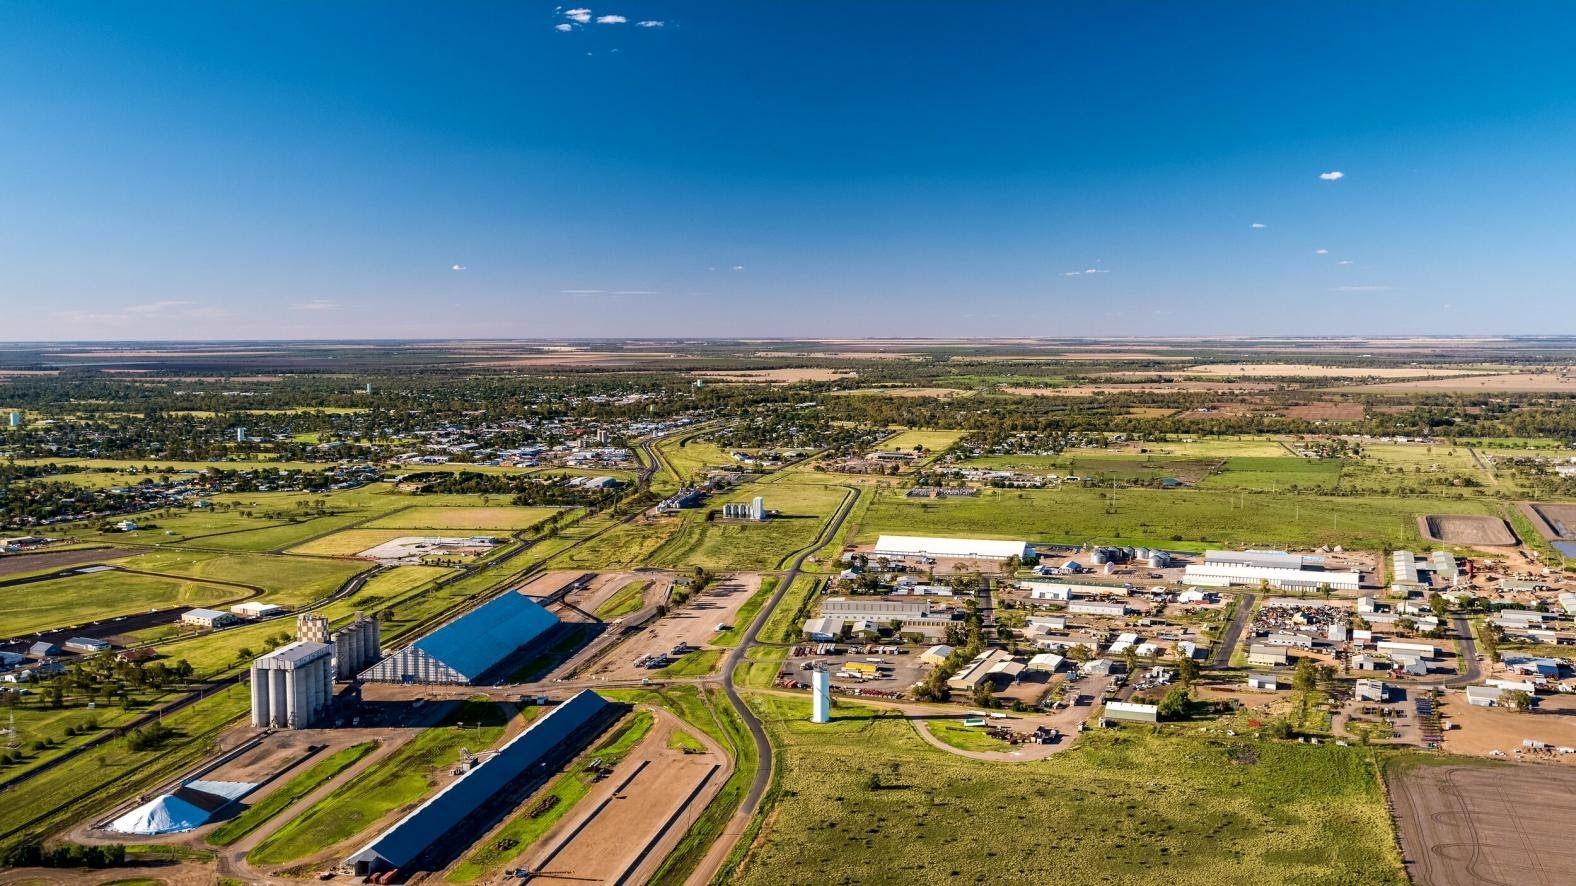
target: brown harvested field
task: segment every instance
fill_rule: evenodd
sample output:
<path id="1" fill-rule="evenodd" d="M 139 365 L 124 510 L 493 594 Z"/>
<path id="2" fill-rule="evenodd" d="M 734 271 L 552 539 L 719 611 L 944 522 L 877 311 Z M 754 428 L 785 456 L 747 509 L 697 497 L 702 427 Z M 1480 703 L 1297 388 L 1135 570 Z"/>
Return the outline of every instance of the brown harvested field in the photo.
<path id="1" fill-rule="evenodd" d="M 1386 777 L 1398 823 L 1405 862 L 1413 882 L 1430 886 L 1512 886 L 1558 886 L 1576 882 L 1576 849 L 1568 839 L 1567 824 L 1576 813 L 1576 772 L 1535 765 L 1488 765 L 1481 763 L 1431 765 L 1408 759 L 1387 766 Z"/>
<path id="2" fill-rule="evenodd" d="M 745 383 L 788 384 L 798 382 L 811 382 L 834 381 L 857 376 L 857 372 L 850 370 L 811 367 L 752 370 L 736 370 L 700 372 L 694 373 L 698 377 L 728 382 Z"/>
<path id="3" fill-rule="evenodd" d="M 974 390 L 930 387 L 873 387 L 842 391 L 831 391 L 832 395 L 871 395 L 914 398 L 934 397 L 943 399 L 974 395 Z"/>
<path id="4" fill-rule="evenodd" d="M 1523 503 L 1523 510 L 1546 540 L 1551 540 L 1576 538 L 1576 504 Z"/>
<path id="5" fill-rule="evenodd" d="M 1001 392 L 1026 396 L 1056 396 L 1071 397 L 1129 393 L 1226 393 L 1253 392 L 1276 389 L 1280 385 L 1264 382 L 1217 382 L 1183 381 L 1177 382 L 1147 384 L 1141 383 L 1091 384 L 1062 387 L 1002 387 Z"/>
<path id="6" fill-rule="evenodd" d="M 533 881 L 579 883 L 645 882 L 727 779 L 731 768 L 726 755 L 707 735 L 684 728 L 668 713 L 654 710 L 657 719 L 649 733 L 600 784 L 579 801 L 574 811 L 545 835 L 532 859 Z M 669 745 L 675 729 L 685 732 L 689 743 L 704 746 L 704 752 L 690 754 Z"/>
<path id="7" fill-rule="evenodd" d="M 53 569 L 60 569 L 82 564 L 103 562 L 135 555 L 138 550 L 105 547 L 99 548 L 0 556 L 0 577 Z"/>
<path id="8" fill-rule="evenodd" d="M 1484 370 L 1460 369 L 1440 369 L 1424 367 L 1352 367 L 1289 363 L 1211 364 L 1194 366 L 1178 371 L 1193 375 L 1251 377 L 1381 378 L 1390 379 L 1411 379 L 1479 373 Z"/>
<path id="9" fill-rule="evenodd" d="M 1365 414 L 1364 406 L 1359 403 L 1329 403 L 1325 402 L 1299 405 L 1289 407 L 1284 410 L 1287 417 L 1297 419 L 1312 421 L 1355 421 L 1363 419 Z"/>
<path id="10" fill-rule="evenodd" d="M 1459 378 L 1443 378 L 1378 384 L 1361 386 L 1360 391 L 1377 393 L 1394 392 L 1401 393 L 1418 391 L 1474 393 L 1576 393 L 1576 376 L 1545 373 L 1503 373 Z"/>
<path id="11" fill-rule="evenodd" d="M 1446 544 L 1473 546 L 1511 546 L 1519 544 L 1515 534 L 1502 518 L 1486 516 L 1437 515 L 1418 516 L 1419 533 L 1426 539 Z"/>

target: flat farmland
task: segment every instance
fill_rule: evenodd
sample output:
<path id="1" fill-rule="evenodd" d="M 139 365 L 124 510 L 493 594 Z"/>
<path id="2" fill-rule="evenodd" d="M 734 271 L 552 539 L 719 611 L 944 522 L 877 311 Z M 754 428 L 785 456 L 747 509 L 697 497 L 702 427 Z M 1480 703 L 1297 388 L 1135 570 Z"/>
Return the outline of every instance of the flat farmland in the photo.
<path id="1" fill-rule="evenodd" d="M 1415 882 L 1432 886 L 1480 886 L 1484 884 L 1522 884 L 1529 886 L 1558 886 L 1576 881 L 1576 851 L 1570 843 L 1567 824 L 1576 814 L 1576 772 L 1539 765 L 1492 764 L 1455 758 L 1426 761 L 1416 757 L 1395 760 L 1386 768 L 1408 870 Z"/>
<path id="2" fill-rule="evenodd" d="M 687 568 L 698 565 L 714 570 L 774 570 L 786 557 L 812 543 L 825 523 L 841 504 L 847 492 L 840 487 L 793 484 L 757 484 L 743 487 L 725 500 L 748 501 L 755 495 L 763 495 L 767 508 L 782 513 L 763 522 L 707 520 L 703 511 L 684 513 L 680 527 L 669 541 L 652 553 L 648 565 Z M 703 509 L 720 511 L 720 502 Z"/>
<path id="3" fill-rule="evenodd" d="M 1205 459 L 1182 456 L 1155 455 L 1124 451 L 1092 450 L 1071 450 L 1060 455 L 1005 455 L 974 458 L 961 463 L 962 467 L 992 470 L 1009 470 L 1051 476 L 1071 476 L 1125 480 L 1157 480 L 1170 477 L 1195 484 L 1205 477 L 1220 463 L 1220 459 Z"/>
<path id="4" fill-rule="evenodd" d="M 902 449 L 911 451 L 915 445 L 922 446 L 927 450 L 938 452 L 947 449 L 969 432 L 960 430 L 913 430 L 901 430 L 895 436 L 880 443 L 878 448 L 885 450 Z"/>
<path id="5" fill-rule="evenodd" d="M 1364 446 L 1361 460 L 1345 460 L 1341 478 L 1341 486 L 1347 490 L 1384 492 L 1403 486 L 1454 491 L 1458 489 L 1470 493 L 1474 488 L 1483 489 L 1491 485 L 1489 476 L 1477 464 L 1466 446 L 1408 444 L 1370 444 Z M 1479 485 L 1461 487 L 1454 484 L 1457 479 L 1470 480 Z"/>
<path id="6" fill-rule="evenodd" d="M 1576 376 L 1551 373 L 1507 373 L 1501 374 L 1395 382 L 1362 386 L 1360 390 L 1365 393 L 1449 392 L 1454 393 L 1576 393 Z"/>
<path id="7" fill-rule="evenodd" d="M 1153 883 L 1264 884 L 1267 869 L 1286 883 L 1404 884 L 1406 880 L 1395 846 L 1373 756 L 1365 749 L 1263 742 L 1208 741 L 1188 736 L 1157 737 L 1135 729 L 1084 733 L 1077 746 L 1044 760 L 1008 765 L 959 757 L 928 745 L 902 716 L 838 700 L 830 725 L 808 724 L 808 700 L 753 694 L 748 699 L 766 723 L 782 756 L 781 793 L 733 882 L 745 884 L 890 882 Z"/>
<path id="8" fill-rule="evenodd" d="M 264 588 L 267 592 L 258 600 L 292 607 L 304 605 L 333 593 L 348 579 L 369 565 L 281 555 L 244 553 L 224 554 L 201 551 L 167 550 L 143 554 L 123 560 L 118 564 L 130 569 L 186 576 L 196 580 L 207 579 L 253 585 Z"/>
<path id="9" fill-rule="evenodd" d="M 367 529 L 395 528 L 421 530 L 511 531 L 525 529 L 547 518 L 559 509 L 554 508 L 505 506 L 495 507 L 440 507 L 418 506 L 403 509 L 364 524 Z"/>
<path id="10" fill-rule="evenodd" d="M 247 596 L 247 591 L 235 587 L 133 574 L 111 570 L 0 589 L 0 636 L 10 637 L 81 624 L 110 617 L 178 606 L 205 606 Z"/>
<path id="11" fill-rule="evenodd" d="M 1290 489 L 1325 489 L 1333 491 L 1339 486 L 1344 464 L 1337 459 L 1317 460 L 1300 458 L 1284 454 L 1277 457 L 1242 456 L 1225 459 L 1221 471 L 1205 479 L 1200 486 L 1211 489 L 1233 489 L 1257 491 L 1282 491 Z"/>
<path id="12" fill-rule="evenodd" d="M 1237 363 L 1233 364 L 1204 364 L 1177 370 L 1175 374 L 1266 378 L 1299 377 L 1358 379 L 1362 378 L 1403 379 L 1468 375 L 1485 371 L 1480 369 L 1413 367 L 1368 367 L 1334 366 L 1300 363 Z"/>
<path id="13" fill-rule="evenodd" d="M 1115 512 L 1108 513 L 1107 490 L 1064 487 L 1056 490 L 985 490 L 978 498 L 906 500 L 901 489 L 866 490 L 872 502 L 861 516 L 853 542 L 870 544 L 880 533 L 1015 539 L 1064 543 L 1106 542 L 1184 548 L 1214 545 L 1307 548 L 1336 543 L 1360 550 L 1420 545 L 1415 517 L 1429 512 L 1492 515 L 1492 504 L 1486 501 L 1427 498 L 1360 496 L 1325 497 L 1302 494 L 1195 489 L 1189 490 L 1118 489 Z"/>

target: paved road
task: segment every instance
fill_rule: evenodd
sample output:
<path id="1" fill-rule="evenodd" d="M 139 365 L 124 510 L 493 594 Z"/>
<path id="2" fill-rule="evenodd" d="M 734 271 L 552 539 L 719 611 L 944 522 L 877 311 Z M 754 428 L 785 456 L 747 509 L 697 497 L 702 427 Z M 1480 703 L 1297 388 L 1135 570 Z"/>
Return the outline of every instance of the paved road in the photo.
<path id="1" fill-rule="evenodd" d="M 1217 642 L 1210 665 L 1219 668 L 1228 666 L 1233 651 L 1236 647 L 1247 624 L 1256 600 L 1256 594 L 1246 593 L 1239 596 L 1237 606 L 1231 623 Z"/>
<path id="2" fill-rule="evenodd" d="M 746 825 L 754 816 L 771 781 L 773 756 L 763 725 L 740 697 L 735 682 L 735 673 L 756 641 L 761 629 L 799 575 L 803 564 L 814 552 L 835 538 L 862 493 L 860 487 L 850 487 L 848 496 L 815 540 L 797 554 L 772 595 L 757 615 L 737 647 L 730 652 L 723 662 L 722 685 L 729 700 L 751 733 L 756 748 L 757 766 L 754 781 L 734 817 L 734 822 Z M 691 876 L 689 882 L 709 882 L 743 834 L 745 827 L 729 827 L 713 846 L 702 864 Z"/>
<path id="3" fill-rule="evenodd" d="M 1463 616 L 1456 616 L 1451 620 L 1457 631 L 1457 638 L 1460 644 L 1459 660 L 1465 662 L 1465 672 L 1456 675 L 1439 678 L 1430 678 L 1410 683 L 1406 685 L 1425 687 L 1459 687 L 1478 682 L 1483 674 L 1474 639 L 1467 621 Z"/>

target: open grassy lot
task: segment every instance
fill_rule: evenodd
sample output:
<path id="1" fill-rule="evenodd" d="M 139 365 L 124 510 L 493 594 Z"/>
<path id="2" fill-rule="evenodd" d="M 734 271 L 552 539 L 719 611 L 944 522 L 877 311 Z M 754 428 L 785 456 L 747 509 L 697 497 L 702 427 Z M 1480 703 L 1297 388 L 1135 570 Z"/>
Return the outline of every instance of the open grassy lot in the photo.
<path id="1" fill-rule="evenodd" d="M 355 556 L 364 551 L 396 538 L 439 534 L 408 529 L 358 529 L 343 530 L 320 538 L 313 539 L 290 549 L 291 554 L 339 557 Z M 454 537 L 459 537 L 469 533 L 460 532 Z"/>
<path id="2" fill-rule="evenodd" d="M 723 652 L 719 649 L 702 649 L 685 654 L 673 663 L 657 671 L 660 676 L 669 677 L 691 677 L 702 676 L 713 673 Z"/>
<path id="3" fill-rule="evenodd" d="M 226 554 L 199 551 L 163 550 L 117 561 L 126 568 L 247 584 L 265 588 L 267 592 L 259 600 L 294 607 L 304 605 L 331 594 L 351 577 L 370 565 L 281 555 L 244 553 Z"/>
<path id="4" fill-rule="evenodd" d="M 545 519 L 555 512 L 556 508 L 503 506 L 495 507 L 441 507 L 419 506 L 399 510 L 365 524 L 368 529 L 395 528 L 419 530 L 426 532 L 451 530 L 503 532 L 524 529 Z"/>
<path id="5" fill-rule="evenodd" d="M 843 500 L 847 491 L 839 487 L 792 484 L 752 484 L 744 487 L 725 501 L 749 501 L 754 495 L 764 495 L 767 508 L 782 513 L 764 522 L 706 520 L 707 513 L 698 510 L 682 515 L 683 523 L 670 540 L 651 555 L 648 564 L 681 568 L 699 565 L 715 570 L 767 570 L 777 568 L 786 557 L 810 544 Z M 719 502 L 705 510 L 721 509 Z"/>
<path id="6" fill-rule="evenodd" d="M 879 444 L 878 448 L 882 450 L 891 450 L 896 449 L 911 450 L 916 446 L 922 446 L 926 450 L 938 453 L 950 447 L 969 432 L 961 430 L 921 430 L 905 429 Z"/>
<path id="7" fill-rule="evenodd" d="M 712 641 L 713 645 L 725 647 L 737 646 L 763 606 L 775 590 L 780 580 L 777 576 L 766 576 L 762 581 L 760 588 L 740 608 L 734 617 L 732 627 L 716 636 Z"/>
<path id="8" fill-rule="evenodd" d="M 1251 456 L 1231 457 L 1225 460 L 1219 472 L 1205 478 L 1199 485 L 1209 489 L 1239 489 L 1256 491 L 1321 490 L 1334 491 L 1340 484 L 1344 462 L 1336 459 L 1314 460 L 1284 455 L 1280 456 Z"/>
<path id="9" fill-rule="evenodd" d="M 1044 491 L 986 490 L 979 498 L 947 500 L 906 500 L 901 490 L 880 489 L 865 492 L 874 498 L 859 523 L 857 541 L 872 542 L 881 533 L 999 538 L 1068 543 L 1100 542 L 1154 545 L 1179 549 L 1197 549 L 1212 545 L 1308 548 L 1324 544 L 1341 544 L 1358 550 L 1420 545 L 1415 516 L 1428 513 L 1494 514 L 1491 502 L 1450 498 L 1353 496 L 1329 497 L 1283 493 L 1239 493 L 1228 490 L 1177 490 L 1119 489 L 1113 514 L 1109 509 L 1106 490 L 1066 488 Z"/>
<path id="10" fill-rule="evenodd" d="M 729 452 L 709 441 L 679 437 L 665 439 L 657 445 L 659 453 L 678 475 L 681 482 L 687 482 L 704 472 L 707 467 L 733 466 L 737 464 L 731 457 Z"/>
<path id="11" fill-rule="evenodd" d="M 259 802 L 253 805 L 209 834 L 206 842 L 216 846 L 228 846 L 258 828 L 298 800 L 314 791 L 370 753 L 378 746 L 376 742 L 364 742 L 340 750 L 319 761 Z"/>
<path id="12" fill-rule="evenodd" d="M 1175 478 L 1191 484 L 1202 480 L 1221 463 L 1222 459 L 1164 456 L 1118 451 L 1092 450 L 1074 450 L 1055 456 L 1019 455 L 989 456 L 967 460 L 961 465 L 994 470 L 1011 470 L 1050 476 L 1074 476 L 1099 480 L 1144 481 Z"/>
<path id="13" fill-rule="evenodd" d="M 604 602 L 595 612 L 596 617 L 605 620 L 615 619 L 634 613 L 642 607 L 646 590 L 651 586 L 652 582 L 648 580 L 638 580 L 627 583 Z"/>
<path id="14" fill-rule="evenodd" d="M 1367 749 L 1154 736 L 1136 729 L 1085 734 L 1080 747 L 1040 762 L 1008 765 L 971 760 L 930 748 L 900 716 L 839 702 L 830 725 L 808 724 L 808 701 L 756 695 L 749 700 L 767 722 L 784 761 L 774 810 L 733 882 L 748 884 L 868 882 L 1206 883 L 1405 884 L 1373 758 Z"/>
<path id="15" fill-rule="evenodd" d="M 247 855 L 250 861 L 260 864 L 281 864 L 311 856 L 367 829 L 389 813 L 426 796 L 436 785 L 435 776 L 458 761 L 461 746 L 476 751 L 490 746 L 502 736 L 504 720 L 501 708 L 488 699 L 465 701 L 449 718 L 450 723 L 484 724 L 479 729 L 442 726 L 426 730 L 387 759 L 359 774 L 355 779 L 265 839 Z"/>
<path id="16" fill-rule="evenodd" d="M 606 533 L 574 549 L 564 551 L 553 559 L 552 567 L 556 569 L 576 569 L 609 570 L 645 565 L 650 554 L 669 540 L 683 525 L 684 518 L 680 516 L 641 517 L 629 523 L 616 526 Z"/>
<path id="17" fill-rule="evenodd" d="M 1341 486 L 1348 490 L 1385 493 L 1404 488 L 1425 489 L 1431 492 L 1480 492 L 1492 486 L 1488 474 L 1478 467 L 1465 446 L 1406 444 L 1370 444 L 1364 446 L 1362 459 L 1354 462 L 1348 461 L 1342 473 Z M 1459 486 L 1457 480 L 1468 480 L 1477 485 Z"/>
<path id="18" fill-rule="evenodd" d="M 153 609 L 177 606 L 206 606 L 247 596 L 247 591 L 238 588 L 193 581 L 184 581 L 112 571 L 78 575 L 0 590 L 0 637 L 11 637 L 45 630 L 75 626 L 89 622 Z"/>
<path id="19" fill-rule="evenodd" d="M 925 726 L 933 736 L 947 744 L 968 751 L 1008 751 L 1013 747 L 1010 743 L 987 735 L 984 728 L 964 726 L 960 720 L 953 719 L 927 720 Z"/>

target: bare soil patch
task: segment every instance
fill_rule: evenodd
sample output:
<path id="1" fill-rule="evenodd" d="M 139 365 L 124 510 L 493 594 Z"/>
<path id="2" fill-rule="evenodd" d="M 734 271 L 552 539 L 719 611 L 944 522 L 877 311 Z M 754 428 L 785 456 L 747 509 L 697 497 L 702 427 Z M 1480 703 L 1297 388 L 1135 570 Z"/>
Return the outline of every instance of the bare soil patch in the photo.
<path id="1" fill-rule="evenodd" d="M 799 382 L 815 382 L 834 381 L 857 376 L 857 371 L 831 368 L 803 367 L 754 370 L 742 370 L 712 371 L 695 373 L 698 377 L 730 382 L 747 383 L 788 384 Z"/>
<path id="2" fill-rule="evenodd" d="M 1539 531 L 1550 541 L 1576 537 L 1576 504 L 1527 503 L 1522 507 Z"/>
<path id="3" fill-rule="evenodd" d="M 1461 369 L 1440 369 L 1425 367 L 1352 367 L 1289 363 L 1240 363 L 1236 364 L 1211 364 L 1195 366 L 1179 371 L 1195 375 L 1249 377 L 1381 378 L 1388 379 L 1409 379 L 1472 374 L 1483 370 Z"/>
<path id="4" fill-rule="evenodd" d="M 1502 518 L 1487 516 L 1426 515 L 1418 518 L 1420 533 L 1427 539 L 1440 543 L 1473 546 L 1512 546 L 1518 544 L 1518 539 Z"/>
<path id="5" fill-rule="evenodd" d="M 1437 378 L 1422 380 L 1368 385 L 1361 387 L 1364 392 L 1389 392 L 1440 391 L 1474 393 L 1576 393 L 1576 376 L 1547 373 L 1506 373 L 1460 378 Z"/>
<path id="6" fill-rule="evenodd" d="M 1359 403 L 1312 403 L 1285 408 L 1285 415 L 1290 418 L 1313 421 L 1354 421 L 1363 419 L 1365 414 L 1364 406 Z"/>
<path id="7" fill-rule="evenodd" d="M 1386 771 L 1408 872 L 1414 882 L 1431 886 L 1478 886 L 1483 883 L 1546 886 L 1576 882 L 1576 849 L 1571 848 L 1566 824 L 1576 812 L 1576 772 L 1529 765 L 1401 765 Z"/>
<path id="8" fill-rule="evenodd" d="M 930 387 L 873 387 L 842 391 L 829 392 L 835 395 L 873 395 L 912 398 L 932 397 L 945 399 L 972 395 L 975 391 L 962 389 Z"/>
<path id="9" fill-rule="evenodd" d="M 43 570 L 64 568 L 76 565 L 102 562 L 132 556 L 137 550 L 107 547 L 99 548 L 0 556 L 0 577 Z"/>
<path id="10" fill-rule="evenodd" d="M 1002 392 L 1026 396 L 1091 396 L 1126 393 L 1168 393 L 1189 392 L 1222 393 L 1253 392 L 1276 389 L 1279 385 L 1266 382 L 1227 382 L 1179 381 L 1144 384 L 1140 383 L 1093 384 L 1060 387 L 1002 387 Z"/>

